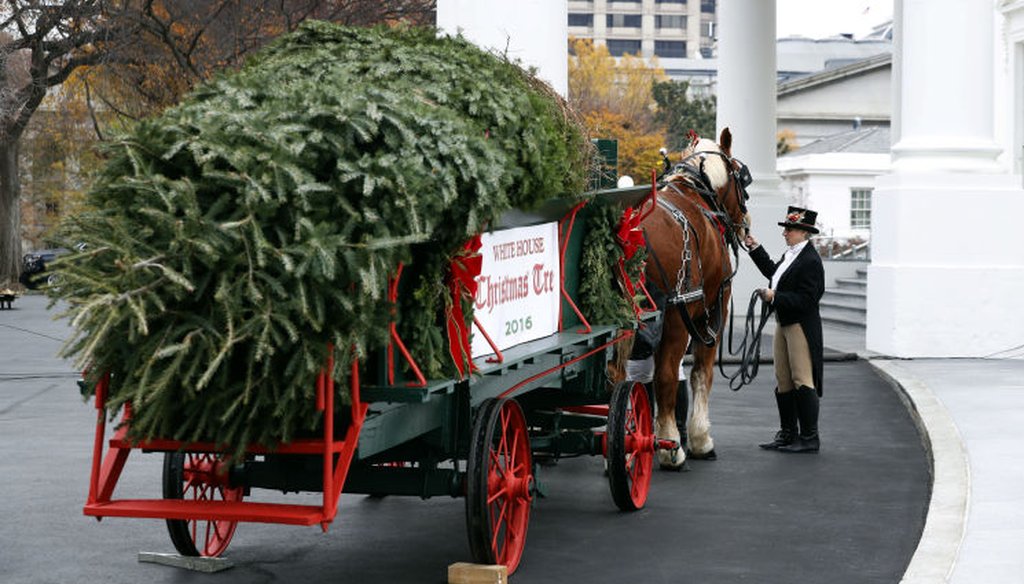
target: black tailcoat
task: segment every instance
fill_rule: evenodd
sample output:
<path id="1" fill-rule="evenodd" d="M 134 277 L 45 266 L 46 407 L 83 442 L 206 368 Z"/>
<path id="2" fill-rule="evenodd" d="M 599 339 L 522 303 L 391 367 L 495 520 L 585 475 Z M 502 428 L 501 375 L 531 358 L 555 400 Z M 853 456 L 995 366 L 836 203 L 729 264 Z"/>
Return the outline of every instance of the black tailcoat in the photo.
<path id="1" fill-rule="evenodd" d="M 823 359 L 823 340 L 822 327 L 819 309 L 819 303 L 824 291 L 824 274 L 822 261 L 812 243 L 808 242 L 781 277 L 776 288 L 772 305 L 777 315 L 779 323 L 784 326 L 800 323 L 807 340 L 812 359 L 814 383 L 818 394 L 822 395 Z M 783 259 L 773 263 L 762 245 L 750 251 L 750 256 L 762 274 L 770 280 Z"/>

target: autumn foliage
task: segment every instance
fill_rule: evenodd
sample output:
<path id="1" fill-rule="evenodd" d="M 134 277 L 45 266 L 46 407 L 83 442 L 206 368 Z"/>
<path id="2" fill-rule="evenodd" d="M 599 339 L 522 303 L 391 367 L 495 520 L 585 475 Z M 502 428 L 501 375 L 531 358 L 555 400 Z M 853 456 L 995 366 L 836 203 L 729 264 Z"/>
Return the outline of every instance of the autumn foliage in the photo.
<path id="1" fill-rule="evenodd" d="M 647 133 L 638 130 L 635 124 L 623 114 L 607 110 L 594 110 L 583 115 L 584 122 L 591 135 L 597 137 L 614 139 L 618 141 L 618 156 L 619 174 L 632 176 L 638 184 L 648 181 L 652 169 L 660 172 L 662 164 L 662 157 L 658 150 L 665 145 L 664 133 L 659 130 Z"/>
<path id="2" fill-rule="evenodd" d="M 93 147 L 121 126 L 158 114 L 200 83 L 210 80 L 218 71 L 237 68 L 255 51 L 282 33 L 292 31 L 309 18 L 350 25 L 389 24 L 401 21 L 429 25 L 436 5 L 434 0 L 122 0 L 113 2 L 90 0 L 63 0 L 59 1 L 11 0 L 5 3 L 0 38 L 0 286 L 17 279 L 24 238 L 32 248 L 47 244 L 43 236 L 57 216 L 64 215 L 89 174 Z"/>
<path id="3" fill-rule="evenodd" d="M 643 182 L 650 172 L 661 168 L 659 149 L 665 145 L 665 133 L 657 119 L 657 106 L 652 96 L 653 84 L 665 79 L 664 71 L 657 66 L 656 58 L 650 65 L 638 56 L 625 55 L 617 62 L 604 45 L 596 46 L 588 39 L 572 39 L 573 54 L 569 61 L 569 96 L 571 104 L 583 117 L 592 138 L 609 138 L 618 140 L 619 174 L 632 176 L 638 182 Z"/>

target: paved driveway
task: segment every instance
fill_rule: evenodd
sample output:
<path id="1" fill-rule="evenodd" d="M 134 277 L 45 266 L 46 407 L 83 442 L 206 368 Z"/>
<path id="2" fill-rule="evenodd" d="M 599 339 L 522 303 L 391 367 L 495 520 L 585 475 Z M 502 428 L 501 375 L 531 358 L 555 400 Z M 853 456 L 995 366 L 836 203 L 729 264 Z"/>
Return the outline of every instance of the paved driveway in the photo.
<path id="1" fill-rule="evenodd" d="M 757 382 L 736 393 L 717 385 L 712 402 L 712 429 L 719 461 L 692 461 L 689 473 L 656 473 L 646 509 L 628 515 L 615 510 L 599 458 L 569 459 L 539 472 L 547 497 L 535 503 L 523 564 L 511 581 L 518 583 L 795 583 L 897 583 L 915 549 L 927 509 L 930 482 L 926 455 L 911 420 L 892 389 L 863 362 L 826 363 L 826 392 L 821 415 L 822 451 L 817 455 L 788 455 L 762 451 L 755 446 L 776 431 L 770 365 L 763 368 Z M 449 563 L 469 560 L 462 500 L 344 496 L 333 528 L 325 535 L 318 528 L 241 524 L 227 555 L 237 566 L 215 576 L 137 562 L 138 551 L 173 552 L 162 521 L 109 518 L 100 523 L 80 513 L 87 492 L 94 410 L 79 397 L 70 365 L 51 356 L 68 332 L 62 322 L 51 322 L 43 297 L 31 296 L 17 300 L 13 311 L 0 311 L 0 540 L 0 580 L 5 583 L 136 582 L 352 582 L 423 583 L 444 582 Z M 132 455 L 121 486 L 124 495 L 157 496 L 160 491 L 160 457 Z M 288 495 L 292 503 L 306 496 Z"/>

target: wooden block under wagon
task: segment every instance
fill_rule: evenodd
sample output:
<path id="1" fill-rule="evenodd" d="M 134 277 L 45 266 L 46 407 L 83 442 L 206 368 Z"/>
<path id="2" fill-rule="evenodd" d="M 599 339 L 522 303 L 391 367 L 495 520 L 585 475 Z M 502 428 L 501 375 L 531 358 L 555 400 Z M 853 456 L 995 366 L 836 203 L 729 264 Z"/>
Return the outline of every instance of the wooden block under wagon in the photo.
<path id="1" fill-rule="evenodd" d="M 448 568 L 448 584 L 508 584 L 507 567 L 503 565 L 486 565 L 461 562 L 452 564 Z"/>

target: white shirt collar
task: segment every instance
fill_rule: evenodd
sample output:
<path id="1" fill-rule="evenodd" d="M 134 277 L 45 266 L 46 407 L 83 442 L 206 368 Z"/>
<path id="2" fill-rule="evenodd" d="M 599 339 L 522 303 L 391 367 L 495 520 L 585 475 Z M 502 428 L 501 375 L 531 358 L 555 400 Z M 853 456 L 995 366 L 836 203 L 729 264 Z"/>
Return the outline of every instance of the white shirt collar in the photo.
<path id="1" fill-rule="evenodd" d="M 788 254 L 795 255 L 799 253 L 805 247 L 809 240 L 804 240 L 792 246 L 788 246 L 786 253 Z"/>
<path id="2" fill-rule="evenodd" d="M 809 241 L 805 240 L 787 248 L 781 262 L 772 276 L 770 286 L 773 290 L 777 289 L 778 283 L 784 274 L 795 261 L 796 257 Z"/>

